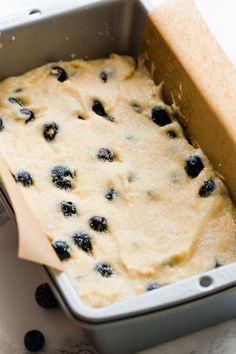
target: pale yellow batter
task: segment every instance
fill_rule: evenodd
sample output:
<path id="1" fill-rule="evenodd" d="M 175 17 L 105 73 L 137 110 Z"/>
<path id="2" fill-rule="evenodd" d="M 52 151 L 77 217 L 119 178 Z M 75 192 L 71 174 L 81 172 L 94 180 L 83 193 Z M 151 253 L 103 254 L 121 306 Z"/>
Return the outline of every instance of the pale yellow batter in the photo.
<path id="1" fill-rule="evenodd" d="M 109 59 L 92 61 L 77 60 L 46 65 L 21 76 L 7 79 L 0 84 L 0 152 L 5 159 L 21 190 L 51 242 L 62 241 L 66 242 L 64 252 L 60 253 L 64 267 L 82 300 L 89 306 L 100 307 L 144 292 L 151 288 L 165 285 L 236 260 L 236 213 L 223 183 L 216 175 L 206 157 L 200 149 L 196 149 L 188 143 L 179 124 L 175 120 L 171 108 L 165 105 L 161 97 L 161 88 L 156 86 L 143 66 L 136 68 L 134 60 L 129 57 L 113 55 Z M 193 158 L 197 164 L 197 173 L 189 171 L 186 160 Z M 93 216 L 105 217 L 96 230 Z M 165 122 L 154 121 L 159 109 Z M 57 177 L 58 171 L 67 175 Z M 55 168 L 61 166 L 68 169 Z"/>

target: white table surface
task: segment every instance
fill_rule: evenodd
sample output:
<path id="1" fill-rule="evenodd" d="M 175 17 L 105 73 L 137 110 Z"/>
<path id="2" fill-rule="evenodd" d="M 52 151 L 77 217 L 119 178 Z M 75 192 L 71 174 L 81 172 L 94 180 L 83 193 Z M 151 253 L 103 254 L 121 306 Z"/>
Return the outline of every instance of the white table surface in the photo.
<path id="1" fill-rule="evenodd" d="M 91 354 L 96 352 L 93 349 L 86 341 L 78 329 L 74 327 L 60 309 L 44 310 L 37 305 L 34 300 L 34 293 L 36 286 L 44 281 L 39 266 L 28 262 L 17 259 L 17 232 L 15 227 L 9 218 L 0 204 L 0 313 L 0 354 L 26 354 L 23 343 L 23 336 L 26 331 L 32 329 L 41 329 L 46 338 L 46 345 L 42 354 Z M 141 354 L 236 354 L 236 319 L 235 319 L 179 339 L 155 348 L 147 350 Z M 0 0 L 0 17 L 7 17 L 15 13 L 26 13 L 30 10 L 49 3 L 54 3 L 58 5 L 60 1 L 69 3 L 84 0 Z M 206 2 L 213 0 L 203 0 Z"/>

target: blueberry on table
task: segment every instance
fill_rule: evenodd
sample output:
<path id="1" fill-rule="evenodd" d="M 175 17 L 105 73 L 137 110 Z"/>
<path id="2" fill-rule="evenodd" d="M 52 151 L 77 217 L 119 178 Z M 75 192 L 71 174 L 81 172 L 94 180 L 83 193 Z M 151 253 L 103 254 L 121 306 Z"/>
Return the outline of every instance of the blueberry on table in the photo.
<path id="1" fill-rule="evenodd" d="M 90 218 L 89 223 L 90 227 L 95 231 L 99 232 L 103 232 L 107 231 L 108 226 L 107 221 L 104 217 L 100 216 L 94 216 Z"/>
<path id="2" fill-rule="evenodd" d="M 20 111 L 21 114 L 25 116 L 26 120 L 25 121 L 26 124 L 35 119 L 35 115 L 33 111 L 27 108 L 21 108 Z"/>
<path id="3" fill-rule="evenodd" d="M 13 97 L 9 97 L 8 100 L 11 104 L 17 104 L 21 106 L 23 106 L 23 104 L 20 99 Z"/>
<path id="4" fill-rule="evenodd" d="M 0 132 L 1 132 L 5 129 L 5 125 L 3 119 L 4 118 L 0 118 Z"/>
<path id="5" fill-rule="evenodd" d="M 62 67 L 58 66 L 55 66 L 51 68 L 51 74 L 55 76 L 59 82 L 63 82 L 67 80 L 68 78 L 68 76 L 66 72 Z"/>
<path id="6" fill-rule="evenodd" d="M 199 190 L 199 193 L 200 197 L 207 197 L 212 194 L 215 189 L 217 185 L 215 180 L 214 179 L 210 179 L 204 182 L 204 183 Z"/>
<path id="7" fill-rule="evenodd" d="M 27 350 L 34 352 L 40 351 L 43 347 L 45 343 L 45 338 L 42 332 L 38 330 L 33 330 L 26 332 L 26 334 L 24 336 L 24 344 Z"/>
<path id="8" fill-rule="evenodd" d="M 115 197 L 117 196 L 117 192 L 113 189 L 109 189 L 111 190 L 107 191 L 106 195 L 105 193 L 105 198 L 110 201 L 112 201 L 114 198 Z"/>
<path id="9" fill-rule="evenodd" d="M 78 232 L 80 233 L 75 233 L 72 237 L 74 244 L 80 248 L 82 250 L 87 253 L 88 252 L 92 252 L 92 247 L 91 238 L 87 233 L 83 232 Z"/>
<path id="10" fill-rule="evenodd" d="M 46 140 L 49 141 L 53 140 L 57 134 L 59 130 L 59 128 L 58 124 L 54 122 L 49 122 L 51 123 L 45 123 L 43 126 L 43 135 Z"/>
<path id="11" fill-rule="evenodd" d="M 15 174 L 13 174 L 13 176 L 16 182 L 21 184 L 25 187 L 29 187 L 33 185 L 33 180 L 29 172 L 22 170 L 23 171 L 19 171 Z"/>
<path id="12" fill-rule="evenodd" d="M 35 299 L 38 305 L 42 307 L 43 308 L 54 308 L 58 307 L 58 302 L 53 293 L 48 283 L 43 283 L 36 288 L 35 293 Z"/>
<path id="13" fill-rule="evenodd" d="M 64 216 L 71 216 L 77 213 L 77 211 L 76 207 L 74 203 L 69 201 L 62 201 L 60 205 L 61 209 L 62 212 Z"/>
<path id="14" fill-rule="evenodd" d="M 64 260 L 70 258 L 69 246 L 68 245 L 66 242 L 58 240 L 53 243 L 52 246 L 56 252 L 60 260 Z"/>
<path id="15" fill-rule="evenodd" d="M 51 174 L 52 181 L 55 186 L 60 189 L 69 190 L 67 189 L 72 189 L 73 185 L 73 181 L 75 177 L 75 172 L 64 166 L 59 165 L 57 166 L 56 166 L 52 169 Z"/>
<path id="16" fill-rule="evenodd" d="M 115 160 L 115 156 L 113 152 L 110 149 L 106 148 L 101 148 L 98 150 L 97 157 L 100 160 L 111 162 L 113 162 Z"/>
<path id="17" fill-rule="evenodd" d="M 95 266 L 95 270 L 101 274 L 102 276 L 107 278 L 111 276 L 113 274 L 113 270 L 111 266 L 108 264 L 104 263 L 100 263 Z"/>
<path id="18" fill-rule="evenodd" d="M 190 156 L 189 156 L 185 163 L 185 170 L 189 177 L 194 178 L 196 178 L 200 173 L 203 170 L 204 166 L 204 165 L 200 157 L 196 155 L 192 155 Z"/>
<path id="19" fill-rule="evenodd" d="M 173 139 L 177 137 L 177 133 L 173 130 L 168 130 L 167 133 L 168 137 L 172 139 Z"/>
<path id="20" fill-rule="evenodd" d="M 161 287 L 161 285 L 155 282 L 154 283 L 150 283 L 147 287 L 146 289 L 147 291 L 151 291 L 157 289 Z"/>
<path id="21" fill-rule="evenodd" d="M 152 108 L 151 115 L 153 122 L 160 126 L 164 126 L 171 123 L 172 122 L 168 114 L 164 108 L 160 106 L 156 106 Z"/>

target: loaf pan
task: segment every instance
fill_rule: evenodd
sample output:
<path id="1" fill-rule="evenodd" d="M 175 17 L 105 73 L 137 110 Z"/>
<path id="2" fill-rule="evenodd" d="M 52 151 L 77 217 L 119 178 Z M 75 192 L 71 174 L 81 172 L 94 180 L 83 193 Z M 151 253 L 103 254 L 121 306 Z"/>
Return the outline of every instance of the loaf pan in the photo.
<path id="1" fill-rule="evenodd" d="M 188 279 L 100 309 L 90 309 L 79 298 L 66 274 L 44 266 L 47 277 L 66 311 L 73 319 L 77 325 L 85 329 L 87 333 L 98 349 L 99 353 L 118 354 L 134 353 L 146 348 L 194 331 L 230 318 L 236 316 L 236 264 L 231 264 Z M 140 44 L 149 12 L 158 4 L 154 1 L 130 0 L 109 0 L 105 1 L 79 1 L 72 3 L 62 2 L 58 8 L 40 7 L 41 15 L 36 17 L 26 14 L 18 18 L 10 18 L 0 22 L 2 50 L 0 48 L 0 79 L 19 74 L 46 63 L 61 60 L 68 60 L 75 57 L 89 59 L 105 57 L 112 53 L 127 54 L 137 57 Z M 159 37 L 161 52 L 156 55 L 171 57 L 171 49 L 167 44 L 163 45 L 164 38 Z M 1 194 L 1 199 L 14 218 L 14 213 L 6 193 L 2 187 Z"/>

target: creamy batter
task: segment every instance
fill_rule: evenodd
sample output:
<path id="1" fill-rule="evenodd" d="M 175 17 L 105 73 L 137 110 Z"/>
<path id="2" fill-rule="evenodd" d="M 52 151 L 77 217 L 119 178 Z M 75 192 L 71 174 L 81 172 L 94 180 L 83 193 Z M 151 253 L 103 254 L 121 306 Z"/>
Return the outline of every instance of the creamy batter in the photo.
<path id="1" fill-rule="evenodd" d="M 223 183 L 217 176 L 204 153 L 190 145 L 184 136 L 182 129 L 175 119 L 172 109 L 163 102 L 161 88 L 155 85 L 146 69 L 141 65 L 137 67 L 133 59 L 125 56 L 113 55 L 108 59 L 90 61 L 76 60 L 46 65 L 20 76 L 7 79 L 0 84 L 0 151 L 24 196 L 62 262 L 66 271 L 82 300 L 91 307 L 100 307 L 180 280 L 236 260 L 236 212 Z"/>

